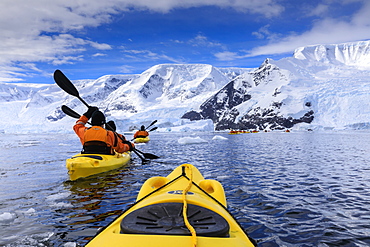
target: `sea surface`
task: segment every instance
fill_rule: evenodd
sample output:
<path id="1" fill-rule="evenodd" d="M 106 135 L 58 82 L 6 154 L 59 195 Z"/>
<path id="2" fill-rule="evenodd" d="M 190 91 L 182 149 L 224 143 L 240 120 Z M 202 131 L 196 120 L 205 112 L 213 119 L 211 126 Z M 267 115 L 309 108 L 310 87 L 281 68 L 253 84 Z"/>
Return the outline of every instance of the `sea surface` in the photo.
<path id="1" fill-rule="evenodd" d="M 252 238 L 258 242 L 258 246 L 370 246 L 370 133 L 357 131 L 339 132 L 276 132 L 230 135 L 226 133 L 151 133 L 151 142 L 135 146 L 140 150 L 158 155 L 161 158 L 145 164 L 134 154 L 131 162 L 128 166 L 79 181 L 69 182 L 64 160 L 80 151 L 80 144 L 75 134 L 38 134 L 20 135 L 0 134 L 0 246 L 62 246 L 66 247 L 83 246 L 102 227 L 108 224 L 133 203 L 143 182 L 153 176 L 166 176 L 179 165 L 186 163 L 194 164 L 207 179 L 216 179 L 223 184 L 227 198 L 229 209 Z"/>

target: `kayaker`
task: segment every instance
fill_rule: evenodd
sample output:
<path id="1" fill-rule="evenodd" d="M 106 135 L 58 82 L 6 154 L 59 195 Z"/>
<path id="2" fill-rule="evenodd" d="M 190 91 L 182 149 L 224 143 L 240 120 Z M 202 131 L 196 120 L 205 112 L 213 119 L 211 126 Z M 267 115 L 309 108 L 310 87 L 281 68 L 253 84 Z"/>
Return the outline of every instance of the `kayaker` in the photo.
<path id="1" fill-rule="evenodd" d="M 107 124 L 104 114 L 96 107 L 89 107 L 88 111 L 81 116 L 73 127 L 73 129 L 79 138 L 83 146 L 83 150 L 82 153 L 101 154 L 113 154 L 116 152 L 121 153 L 134 150 L 134 144 L 126 140 L 123 135 L 116 133 L 115 130 L 116 127 L 113 121 L 109 121 Z M 89 128 L 85 126 L 90 118 L 92 119 L 91 122 L 92 126 Z M 104 123 L 109 129 L 111 130 L 104 129 Z"/>
<path id="2" fill-rule="evenodd" d="M 139 129 L 136 133 L 135 131 L 134 138 L 134 139 L 139 138 L 147 138 L 145 137 L 149 136 L 149 132 L 145 130 L 145 126 L 143 125 L 142 124 L 140 131 Z"/>

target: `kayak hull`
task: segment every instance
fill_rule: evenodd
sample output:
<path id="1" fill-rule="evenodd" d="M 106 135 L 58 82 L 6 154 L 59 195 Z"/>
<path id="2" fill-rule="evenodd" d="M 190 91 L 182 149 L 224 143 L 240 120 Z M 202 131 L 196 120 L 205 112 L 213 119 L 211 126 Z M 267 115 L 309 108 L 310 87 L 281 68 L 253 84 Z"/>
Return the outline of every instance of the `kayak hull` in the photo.
<path id="1" fill-rule="evenodd" d="M 150 141 L 150 139 L 148 135 L 147 137 L 143 138 L 136 138 L 134 139 L 134 143 L 146 143 Z"/>
<path id="2" fill-rule="evenodd" d="M 130 153 L 125 153 L 112 155 L 96 154 L 77 154 L 66 160 L 66 168 L 67 168 L 70 180 L 74 181 L 77 179 L 86 177 L 104 172 L 111 170 L 116 169 L 128 164 L 131 158 Z"/>
<path id="3" fill-rule="evenodd" d="M 188 163 L 178 167 L 166 177 L 153 177 L 147 180 L 141 188 L 137 197 L 136 203 L 119 216 L 115 220 L 96 235 L 86 246 L 90 247 L 97 246 L 126 246 L 139 247 L 156 246 L 164 247 L 169 246 L 184 247 L 194 246 L 194 240 L 197 247 L 223 247 L 227 246 L 242 247 L 256 246 L 243 230 L 227 209 L 226 197 L 222 186 L 218 181 L 210 179 L 204 179 L 198 169 Z M 184 222 L 185 217 L 195 229 L 196 236 L 191 236 L 189 229 Z M 187 209 L 183 210 L 184 203 Z"/>

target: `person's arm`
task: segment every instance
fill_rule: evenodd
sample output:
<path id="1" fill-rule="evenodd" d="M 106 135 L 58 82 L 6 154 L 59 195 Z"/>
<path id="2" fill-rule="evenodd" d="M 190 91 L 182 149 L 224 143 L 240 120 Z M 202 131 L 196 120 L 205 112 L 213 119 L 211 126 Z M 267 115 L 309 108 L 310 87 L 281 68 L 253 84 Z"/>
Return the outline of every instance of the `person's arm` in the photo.
<path id="1" fill-rule="evenodd" d="M 83 139 L 84 137 L 84 133 L 86 128 L 85 125 L 87 123 L 88 119 L 85 115 L 82 115 L 76 122 L 74 126 L 73 127 L 74 132 L 76 133 L 80 140 L 82 144 L 84 143 Z"/>
<path id="2" fill-rule="evenodd" d="M 108 131 L 109 139 L 109 141 L 113 148 L 116 152 L 121 153 L 129 151 L 132 151 L 134 148 L 134 144 L 128 141 L 126 141 L 124 137 L 122 139 L 118 136 L 122 136 L 121 134 L 115 133 L 111 131 Z M 115 140 L 116 137 L 117 139 L 117 144 L 118 145 L 114 146 Z"/>
<path id="3" fill-rule="evenodd" d="M 75 132 L 80 139 L 81 143 L 84 144 L 84 133 L 87 127 L 85 127 L 86 124 L 91 117 L 93 113 L 94 112 L 98 110 L 98 108 L 94 106 L 90 106 L 87 111 L 78 119 L 73 127 L 74 132 Z"/>

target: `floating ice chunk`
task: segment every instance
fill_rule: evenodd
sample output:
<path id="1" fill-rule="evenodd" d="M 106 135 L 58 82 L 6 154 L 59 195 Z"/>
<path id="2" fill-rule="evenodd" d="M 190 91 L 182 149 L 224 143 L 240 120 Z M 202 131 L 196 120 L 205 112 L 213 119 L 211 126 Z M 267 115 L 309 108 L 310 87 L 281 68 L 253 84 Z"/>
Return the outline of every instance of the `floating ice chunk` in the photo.
<path id="1" fill-rule="evenodd" d="M 18 214 L 31 215 L 35 213 L 37 211 L 33 208 L 29 208 L 29 209 L 25 211 L 21 210 L 14 211 Z"/>
<path id="2" fill-rule="evenodd" d="M 199 137 L 184 137 L 179 139 L 178 142 L 180 144 L 192 144 L 203 143 L 207 143 L 207 141 L 203 139 L 198 136 Z"/>
<path id="3" fill-rule="evenodd" d="M 212 140 L 228 140 L 228 138 L 218 135 L 217 135 L 213 137 Z"/>
<path id="4" fill-rule="evenodd" d="M 63 199 L 69 196 L 71 194 L 68 192 L 64 193 L 59 193 L 47 196 L 46 199 L 48 201 L 53 201 L 61 199 Z"/>
<path id="5" fill-rule="evenodd" d="M 64 244 L 63 247 L 76 247 L 77 245 L 77 243 L 72 242 L 68 242 Z"/>
<path id="6" fill-rule="evenodd" d="M 15 214 L 7 212 L 0 214 L 0 221 L 9 221 L 15 218 Z"/>

